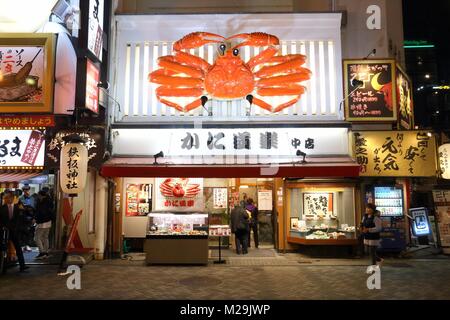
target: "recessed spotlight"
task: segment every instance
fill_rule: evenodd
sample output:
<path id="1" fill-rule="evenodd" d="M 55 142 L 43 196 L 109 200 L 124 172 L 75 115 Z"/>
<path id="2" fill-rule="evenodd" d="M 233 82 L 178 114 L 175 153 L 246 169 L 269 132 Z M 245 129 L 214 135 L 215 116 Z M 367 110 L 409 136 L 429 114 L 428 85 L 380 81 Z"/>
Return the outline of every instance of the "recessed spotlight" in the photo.
<path id="1" fill-rule="evenodd" d="M 430 79 L 430 75 L 428 74 L 426 74 L 425 77 L 426 79 Z"/>

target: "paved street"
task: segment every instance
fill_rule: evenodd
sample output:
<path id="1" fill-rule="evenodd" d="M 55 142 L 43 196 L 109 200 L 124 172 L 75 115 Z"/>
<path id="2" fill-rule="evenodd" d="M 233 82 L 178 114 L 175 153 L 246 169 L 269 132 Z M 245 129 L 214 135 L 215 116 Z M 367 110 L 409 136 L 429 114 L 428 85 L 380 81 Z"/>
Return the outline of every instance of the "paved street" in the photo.
<path id="1" fill-rule="evenodd" d="M 81 290 L 67 290 L 65 276 L 57 276 L 57 265 L 33 265 L 26 274 L 19 274 L 16 268 L 9 269 L 8 274 L 0 279 L 0 299 L 186 299 L 286 299 L 290 300 L 305 299 L 450 299 L 450 259 L 387 259 L 381 273 L 381 290 L 368 290 L 366 286 L 366 261 L 361 259 L 306 259 L 296 254 L 279 254 L 274 251 L 267 251 L 263 254 L 254 254 L 247 257 L 228 255 L 226 264 L 218 265 L 211 263 L 207 266 L 145 266 L 139 255 L 135 256 L 135 260 L 116 260 L 94 261 L 81 268 Z"/>

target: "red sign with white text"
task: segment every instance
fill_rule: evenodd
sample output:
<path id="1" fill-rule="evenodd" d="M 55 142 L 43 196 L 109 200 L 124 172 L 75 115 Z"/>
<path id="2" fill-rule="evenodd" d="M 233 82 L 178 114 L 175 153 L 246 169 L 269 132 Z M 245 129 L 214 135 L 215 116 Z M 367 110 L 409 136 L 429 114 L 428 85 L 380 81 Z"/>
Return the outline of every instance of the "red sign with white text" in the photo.
<path id="1" fill-rule="evenodd" d="M 98 113 L 98 109 L 99 89 L 97 85 L 99 81 L 99 70 L 91 61 L 87 60 L 86 91 L 85 107 L 93 112 Z"/>
<path id="2" fill-rule="evenodd" d="M 39 152 L 44 141 L 44 134 L 38 131 L 32 131 L 23 155 L 21 161 L 28 164 L 32 166 L 34 166 L 36 160 Z"/>
<path id="3" fill-rule="evenodd" d="M 55 127 L 55 119 L 53 115 L 32 115 L 30 116 L 0 116 L 0 127 Z"/>

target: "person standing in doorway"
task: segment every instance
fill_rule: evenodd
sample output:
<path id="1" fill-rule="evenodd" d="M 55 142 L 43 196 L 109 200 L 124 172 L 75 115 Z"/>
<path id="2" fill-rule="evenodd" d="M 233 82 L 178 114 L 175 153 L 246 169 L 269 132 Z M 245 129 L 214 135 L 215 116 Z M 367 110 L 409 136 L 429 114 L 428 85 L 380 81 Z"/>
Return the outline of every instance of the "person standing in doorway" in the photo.
<path id="1" fill-rule="evenodd" d="M 35 241 L 39 249 L 39 253 L 36 259 L 44 259 L 48 258 L 49 240 L 49 233 L 52 225 L 53 213 L 53 206 L 52 202 L 50 198 L 46 192 L 42 190 L 38 194 L 38 201 L 36 207 L 36 212 L 35 219 L 37 224 L 35 234 Z"/>
<path id="2" fill-rule="evenodd" d="M 235 234 L 236 252 L 238 254 L 248 254 L 248 245 L 249 223 L 249 216 L 246 211 L 245 207 L 245 203 L 243 200 L 240 205 L 234 208 L 231 213 L 231 231 Z"/>
<path id="3" fill-rule="evenodd" d="M 31 189 L 29 185 L 25 185 L 22 189 L 23 193 L 19 200 L 21 204 L 22 204 L 24 208 L 24 212 L 25 224 L 23 232 L 20 236 L 21 237 L 21 241 L 25 251 L 30 252 L 32 251 L 30 246 L 32 243 L 34 236 L 34 229 L 32 221 L 34 217 L 36 206 L 36 197 L 30 193 L 30 189 Z"/>
<path id="4" fill-rule="evenodd" d="M 249 220 L 249 224 L 250 230 L 249 228 L 248 242 L 248 246 L 251 247 L 251 232 L 253 229 L 253 233 L 255 248 L 258 248 L 259 244 L 258 233 L 258 209 L 254 204 L 254 200 L 251 198 L 247 198 L 246 210 L 250 218 Z"/>
<path id="5" fill-rule="evenodd" d="M 377 256 L 377 249 L 380 243 L 380 233 L 382 229 L 382 222 L 379 216 L 375 205 L 371 203 L 366 204 L 366 209 L 365 214 L 361 223 L 362 233 L 364 239 L 364 243 L 366 254 L 370 255 L 372 265 L 382 265 L 383 259 Z"/>
<path id="6" fill-rule="evenodd" d="M 4 204 L 0 208 L 0 226 L 8 228 L 9 232 L 10 241 L 13 243 L 19 263 L 20 267 L 20 272 L 24 272 L 29 267 L 25 265 L 24 257 L 19 237 L 20 233 L 22 230 L 24 221 L 22 211 L 19 204 L 14 204 L 14 193 L 10 191 L 5 193 L 4 198 Z"/>

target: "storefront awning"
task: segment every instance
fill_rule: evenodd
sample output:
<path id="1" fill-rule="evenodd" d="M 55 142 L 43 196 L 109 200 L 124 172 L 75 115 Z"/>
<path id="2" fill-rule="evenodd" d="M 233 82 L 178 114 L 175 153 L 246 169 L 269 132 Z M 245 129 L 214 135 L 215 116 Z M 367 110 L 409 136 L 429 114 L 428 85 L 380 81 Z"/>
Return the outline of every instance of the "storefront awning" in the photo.
<path id="1" fill-rule="evenodd" d="M 264 164 L 209 164 L 205 163 L 197 164 L 176 165 L 172 164 L 153 164 L 154 159 L 144 158 L 138 158 L 118 157 L 111 159 L 102 166 L 101 174 L 106 177 L 188 177 L 219 178 L 234 178 L 241 177 L 245 178 L 264 177 L 290 177 L 294 178 L 313 177 L 328 177 L 332 178 L 343 177 L 355 177 L 359 175 L 359 165 L 348 157 L 307 159 L 307 163 L 302 163 Z M 160 158 L 157 162 L 162 162 Z"/>
<path id="2" fill-rule="evenodd" d="M 28 180 L 33 178 L 42 174 L 42 172 L 40 171 L 8 171 L 4 172 L 0 172 L 0 188 L 17 188 L 19 183 L 20 182 L 24 180 Z"/>

